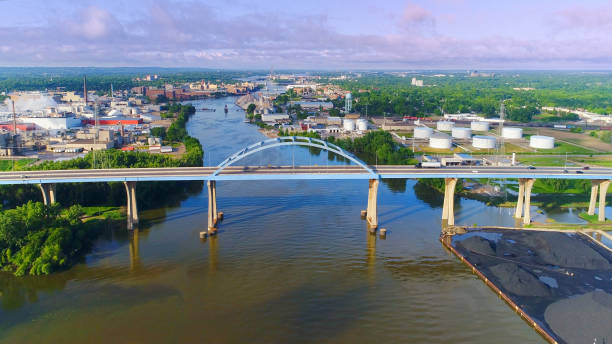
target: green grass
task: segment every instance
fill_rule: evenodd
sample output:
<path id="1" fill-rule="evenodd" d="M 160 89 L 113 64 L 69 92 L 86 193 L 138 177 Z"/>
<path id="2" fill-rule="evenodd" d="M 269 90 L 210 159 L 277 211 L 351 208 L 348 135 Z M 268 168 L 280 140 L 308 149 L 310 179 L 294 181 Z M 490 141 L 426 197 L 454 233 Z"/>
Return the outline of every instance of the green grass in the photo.
<path id="1" fill-rule="evenodd" d="M 403 136 L 407 138 L 412 138 L 413 136 L 413 132 L 405 131 L 399 131 L 395 133 L 401 137 Z"/>
<path id="2" fill-rule="evenodd" d="M 566 154 L 564 153 L 573 154 L 592 154 L 598 152 L 581 147 L 564 142 L 555 141 L 555 148 L 551 149 L 538 149 L 537 152 L 539 154 Z"/>
<path id="3" fill-rule="evenodd" d="M 505 142 L 504 145 L 504 152 L 509 153 L 530 153 L 533 151 L 513 143 Z"/>
<path id="4" fill-rule="evenodd" d="M 0 171 L 9 171 L 13 170 L 13 165 L 14 163 L 14 170 L 18 170 L 22 169 L 35 161 L 35 159 L 27 158 L 26 159 L 14 160 L 0 160 Z"/>
<path id="5" fill-rule="evenodd" d="M 599 223 L 597 214 L 591 215 L 585 212 L 583 212 L 579 214 L 579 216 L 580 218 L 585 220 L 589 222 L 590 223 Z M 608 222 L 610 221 L 605 221 Z"/>
<path id="6" fill-rule="evenodd" d="M 612 160 L 593 159 L 587 158 L 581 158 L 579 159 L 574 159 L 575 161 L 586 164 L 590 165 L 594 165 L 606 167 L 612 167 Z"/>
<path id="7" fill-rule="evenodd" d="M 536 157 L 522 156 L 516 159 L 521 163 L 525 165 L 544 166 L 565 166 L 565 157 Z M 568 160 L 568 165 L 572 162 Z"/>
<path id="8" fill-rule="evenodd" d="M 96 218 L 104 219 L 119 220 L 126 217 L 120 212 L 120 207 L 114 206 L 92 206 L 90 207 L 83 207 L 85 214 L 85 218 L 88 220 Z"/>

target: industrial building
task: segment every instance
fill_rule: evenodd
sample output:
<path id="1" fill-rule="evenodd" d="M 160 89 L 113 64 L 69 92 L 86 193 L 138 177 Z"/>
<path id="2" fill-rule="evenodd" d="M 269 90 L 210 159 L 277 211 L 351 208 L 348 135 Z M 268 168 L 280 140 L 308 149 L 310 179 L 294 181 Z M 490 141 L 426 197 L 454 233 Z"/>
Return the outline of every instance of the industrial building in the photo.
<path id="1" fill-rule="evenodd" d="M 478 166 L 483 164 L 483 160 L 479 158 L 475 158 L 469 154 L 460 153 L 456 153 L 451 157 L 444 157 L 440 159 L 441 165 L 444 166 Z"/>
<path id="2" fill-rule="evenodd" d="M 290 118 L 288 114 L 280 113 L 276 113 L 272 114 L 263 114 L 261 115 L 261 119 L 264 123 L 275 124 L 273 123 L 285 122 L 290 120 Z"/>
<path id="3" fill-rule="evenodd" d="M 306 101 L 291 101 L 288 103 L 292 106 L 299 105 L 303 110 L 310 111 L 317 111 L 321 109 L 326 110 L 332 109 L 333 107 L 333 103 L 331 102 Z"/>
<path id="4" fill-rule="evenodd" d="M 67 130 L 73 128 L 82 126 L 82 120 L 72 115 L 65 115 L 63 116 L 55 116 L 33 117 L 18 117 L 17 121 L 21 123 L 34 124 L 36 127 L 36 129 L 51 130 Z"/>

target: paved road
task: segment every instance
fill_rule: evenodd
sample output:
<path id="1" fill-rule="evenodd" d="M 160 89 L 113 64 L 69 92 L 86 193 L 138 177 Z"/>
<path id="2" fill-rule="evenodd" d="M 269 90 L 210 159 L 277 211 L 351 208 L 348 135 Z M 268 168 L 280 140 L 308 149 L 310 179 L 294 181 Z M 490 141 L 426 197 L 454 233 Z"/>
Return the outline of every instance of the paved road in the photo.
<path id="1" fill-rule="evenodd" d="M 217 167 L 154 168 L 66 170 L 28 171 L 18 172 L 0 172 L 0 184 L 18 184 L 82 182 L 135 181 L 205 180 L 211 179 L 220 180 L 271 180 L 294 179 L 370 179 L 375 177 L 357 165 L 349 165 L 315 166 L 229 166 L 216 176 L 211 176 Z M 525 167 L 454 167 L 432 168 L 417 168 L 410 166 L 370 166 L 383 178 L 444 178 L 448 177 L 467 178 L 548 178 L 571 179 L 612 179 L 612 168 L 592 168 L 588 170 L 583 170 L 579 168 L 568 168 L 566 173 L 562 167 L 539 167 L 535 169 L 529 169 Z"/>

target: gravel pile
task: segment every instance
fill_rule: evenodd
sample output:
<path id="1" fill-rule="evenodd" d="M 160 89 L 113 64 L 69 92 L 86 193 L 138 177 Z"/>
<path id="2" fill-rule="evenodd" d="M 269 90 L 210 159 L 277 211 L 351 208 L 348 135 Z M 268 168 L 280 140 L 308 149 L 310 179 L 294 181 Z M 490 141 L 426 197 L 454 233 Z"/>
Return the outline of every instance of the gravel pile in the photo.
<path id="1" fill-rule="evenodd" d="M 540 231 L 521 231 L 494 229 L 482 229 L 456 235 L 452 238 L 452 244 L 457 250 L 461 254 L 547 332 L 560 343 L 612 343 L 612 253 L 582 234 Z"/>
<path id="2" fill-rule="evenodd" d="M 553 331 L 563 340 L 568 343 L 612 343 L 612 295 L 603 291 L 594 291 L 582 295 L 557 301 L 547 307 L 545 313 L 545 320 Z"/>
<path id="3" fill-rule="evenodd" d="M 547 285 L 539 280 L 536 276 L 516 264 L 510 263 L 503 263 L 490 267 L 489 269 L 496 278 L 507 290 L 517 295 L 526 296 L 550 296 L 550 291 Z"/>

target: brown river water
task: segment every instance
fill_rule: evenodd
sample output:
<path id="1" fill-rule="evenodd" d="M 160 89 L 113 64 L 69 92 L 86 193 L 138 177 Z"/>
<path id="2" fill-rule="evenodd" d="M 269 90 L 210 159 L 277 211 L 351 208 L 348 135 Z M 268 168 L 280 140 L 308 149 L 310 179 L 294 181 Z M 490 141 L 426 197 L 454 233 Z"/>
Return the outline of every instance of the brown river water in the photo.
<path id="1" fill-rule="evenodd" d="M 367 234 L 366 224 L 358 215 L 367 203 L 367 181 L 297 181 L 217 182 L 218 208 L 226 214 L 217 237 L 200 240 L 197 233 L 206 228 L 207 191 L 187 198 L 178 206 L 142 211 L 140 217 L 150 224 L 133 235 L 117 227 L 100 239 L 82 264 L 50 276 L 18 278 L 0 273 L 0 342 L 7 343 L 447 343 L 542 343 L 543 339 L 439 243 L 442 197 L 415 186 L 415 180 L 390 186 L 382 182 L 379 192 L 379 222 L 389 231 L 385 239 Z M 205 164 L 216 164 L 235 151 L 264 138 L 253 126 L 243 123 L 243 112 L 232 105 L 233 97 L 195 102 L 197 108 L 214 107 L 217 112 L 199 112 L 187 123 L 190 134 L 200 139 L 206 153 Z M 479 202 L 462 199 L 458 202 L 456 222 L 468 224 L 510 225 L 514 223 L 511 210 L 489 207 Z M 312 154 L 306 149 L 286 147 L 254 156 L 248 163 L 287 164 L 293 159 L 302 164 L 331 164 L 325 153 Z M 227 115 L 222 111 L 226 102 L 231 109 Z"/>

